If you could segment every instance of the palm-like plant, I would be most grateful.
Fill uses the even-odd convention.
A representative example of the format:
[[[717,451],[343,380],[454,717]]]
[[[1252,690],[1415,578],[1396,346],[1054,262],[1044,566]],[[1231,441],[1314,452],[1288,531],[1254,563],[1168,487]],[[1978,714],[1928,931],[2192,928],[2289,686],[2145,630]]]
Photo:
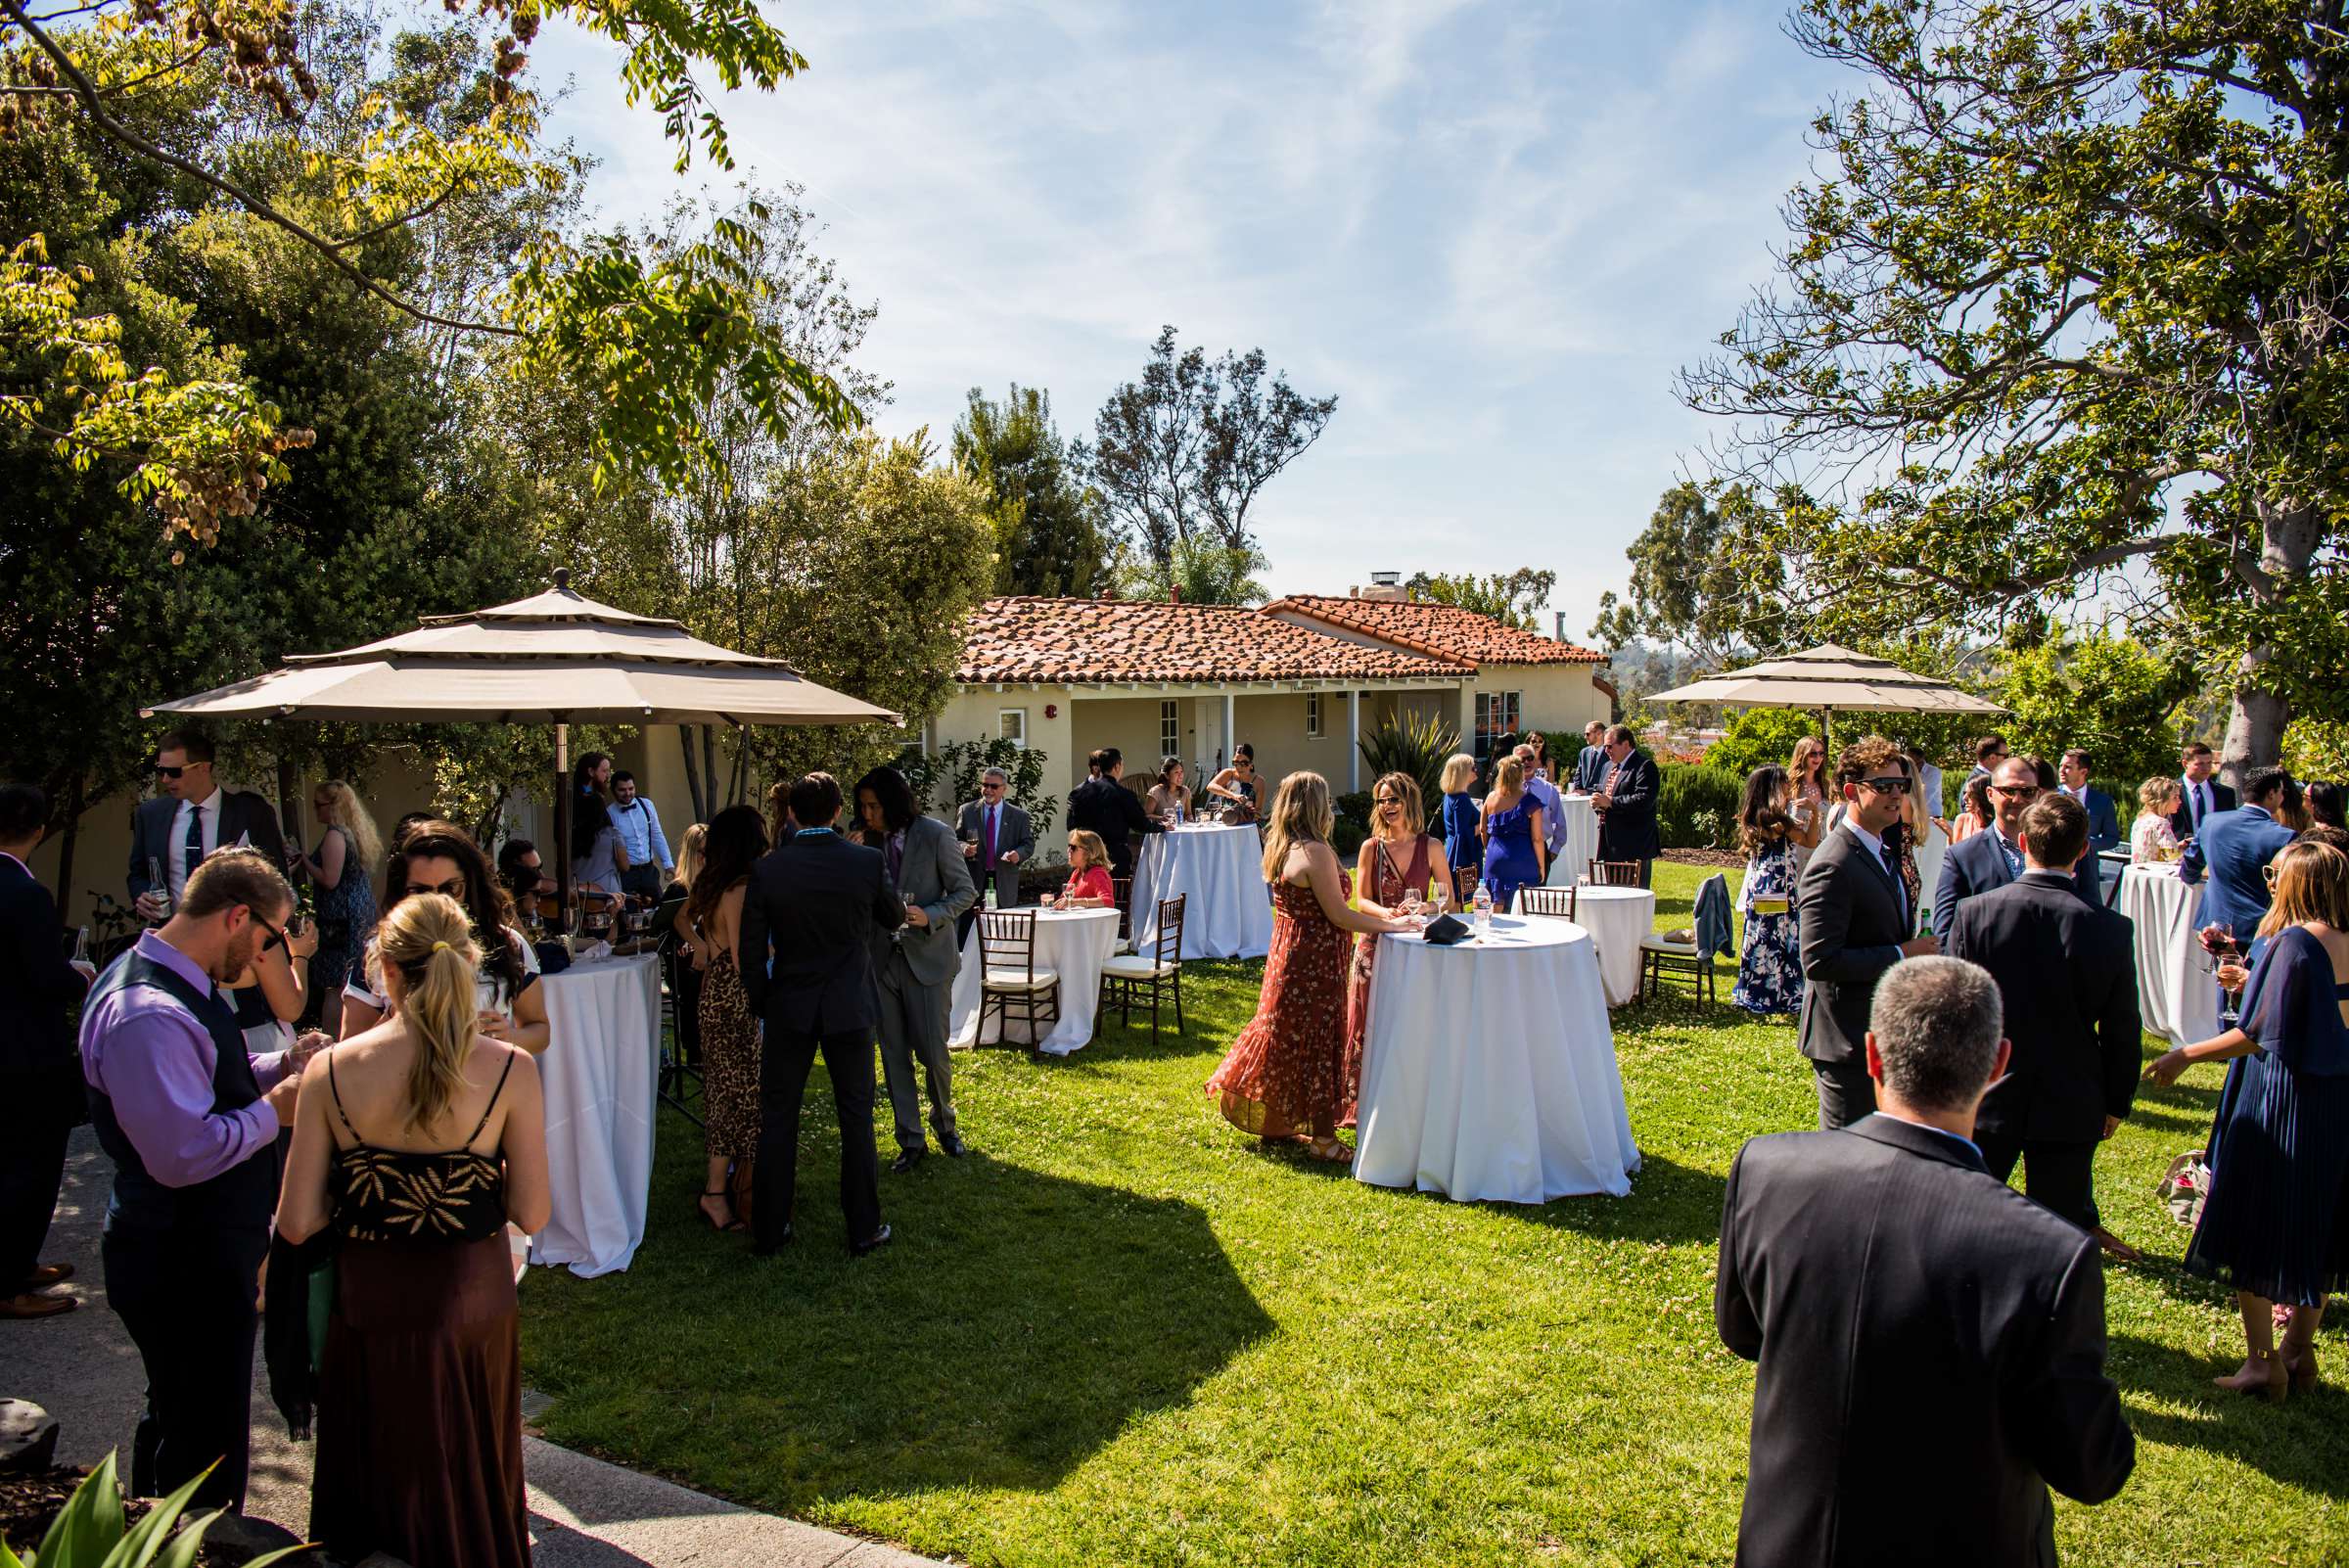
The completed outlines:
[[[1407,715],[1386,721],[1359,742],[1359,748],[1374,778],[1388,772],[1401,772],[1418,781],[1424,805],[1431,814],[1442,798],[1441,779],[1446,761],[1458,749],[1459,732],[1436,715],[1417,717]]]
[[[38,1548],[29,1556],[21,1556],[0,1540],[0,1568],[183,1568],[194,1564],[206,1533],[224,1509],[205,1515],[176,1532],[172,1531],[205,1475],[200,1475],[158,1503],[134,1526],[126,1527],[124,1503],[116,1476],[115,1457],[112,1453],[83,1480],[48,1529]],[[300,1545],[253,1558],[247,1568],[261,1568],[308,1549]]]

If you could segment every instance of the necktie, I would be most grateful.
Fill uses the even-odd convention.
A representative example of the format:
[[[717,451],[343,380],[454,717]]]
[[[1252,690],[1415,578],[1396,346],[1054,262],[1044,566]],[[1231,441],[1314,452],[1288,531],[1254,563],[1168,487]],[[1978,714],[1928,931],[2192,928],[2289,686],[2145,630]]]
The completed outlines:
[[[2197,783],[2194,787],[2194,801],[2193,825],[2197,828],[2209,809],[2207,784]]]
[[[183,890],[186,878],[191,877],[205,857],[203,843],[202,818],[203,807],[191,805],[189,822],[184,842]]]
[[[990,806],[985,814],[982,856],[984,868],[992,870],[995,862],[997,839],[996,808]]]

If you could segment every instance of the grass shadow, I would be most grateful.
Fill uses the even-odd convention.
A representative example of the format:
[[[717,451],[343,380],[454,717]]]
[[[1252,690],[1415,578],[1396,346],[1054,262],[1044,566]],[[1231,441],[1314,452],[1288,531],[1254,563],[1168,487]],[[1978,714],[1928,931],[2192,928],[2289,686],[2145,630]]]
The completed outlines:
[[[1651,1152],[1643,1152],[1639,1170],[1632,1176],[1633,1190],[1625,1199],[1599,1195],[1556,1199],[1542,1206],[1497,1205],[1489,1206],[1546,1228],[1569,1230],[1593,1238],[1670,1244],[1709,1244],[1718,1240],[1726,1183],[1724,1176],[1686,1167]]]
[[[2124,1390],[2130,1424],[2142,1441],[2191,1449],[2248,1466],[2284,1485],[2334,1499],[2349,1499],[2349,1393],[2333,1386],[2292,1396],[2280,1407],[2212,1388],[2211,1378],[2234,1371],[2238,1356],[2203,1357],[2138,1336],[2120,1335],[2111,1339],[2106,1370]],[[2147,1407],[2147,1399],[2161,1400],[2161,1407]]]
[[[1194,1389],[1274,1325],[1237,1274],[1198,1206],[1036,1172],[976,1151],[959,1161],[934,1157],[905,1176],[883,1176],[883,1206],[898,1239],[866,1260],[847,1259],[837,1217],[837,1148],[826,1095],[811,1091],[802,1176],[798,1241],[773,1260],[754,1260],[740,1237],[715,1235],[687,1214],[702,1142],[674,1114],[664,1116],[654,1182],[655,1202],[645,1243],[628,1272],[582,1282],[552,1270],[530,1279],[525,1347],[529,1379],[557,1400],[544,1424],[549,1437],[657,1470],[691,1473],[702,1486],[760,1506],[805,1513],[832,1496],[965,1487],[1047,1490],[1139,1415],[1187,1403]]]

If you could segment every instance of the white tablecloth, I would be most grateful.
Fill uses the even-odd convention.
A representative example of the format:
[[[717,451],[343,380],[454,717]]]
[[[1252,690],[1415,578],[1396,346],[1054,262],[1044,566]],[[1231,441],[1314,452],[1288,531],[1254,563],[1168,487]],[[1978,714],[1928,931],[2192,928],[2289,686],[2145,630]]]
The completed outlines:
[[[1637,998],[1641,963],[1639,944],[1654,931],[1656,899],[1653,890],[1608,886],[1585,886],[1577,894],[1577,923],[1589,932],[1595,945],[1607,1006],[1622,1006]],[[1513,899],[1511,913],[1517,913],[1523,896]]]
[[[1191,825],[1143,838],[1131,887],[1130,927],[1135,952],[1148,951],[1155,935],[1157,901],[1187,895],[1181,958],[1255,958],[1267,954],[1271,932],[1271,908],[1261,866],[1262,841],[1256,826]]]
[[[2214,1038],[2218,1033],[2218,992],[2214,974],[2206,967],[2196,934],[2203,885],[2186,885],[2176,875],[2174,866],[2132,866],[2123,873],[2118,887],[2117,907],[2132,923],[2142,1020],[2145,1029],[2180,1046]]]
[[[1589,872],[1589,864],[1598,854],[1598,820],[1589,796],[1570,796],[1563,797],[1562,803],[1567,841],[1562,853],[1550,858],[1546,879],[1547,886],[1567,886]]]
[[[1416,933],[1380,937],[1366,1027],[1354,1175],[1366,1183],[1440,1192],[1457,1199],[1536,1204],[1570,1194],[1626,1195],[1640,1160],[1629,1123],[1591,939],[1579,925],[1566,921],[1498,916],[1485,941],[1431,949]]]
[[[661,998],[658,957],[646,954],[580,963],[538,982],[550,1025],[548,1048],[538,1061],[545,1102],[547,1152],[552,1191],[549,1221],[532,1241],[531,1261],[542,1266],[564,1265],[584,1278],[625,1268],[643,1238],[653,1159]]]
[[[1116,948],[1119,913],[1114,907],[1062,911],[1036,908],[1036,967],[1055,969],[1059,982],[1059,1018],[1036,1048],[1048,1054],[1067,1055],[1092,1039],[1103,967]],[[981,1043],[978,1027],[983,968],[979,925],[975,922],[966,938],[951,992],[948,1045],[958,1050]],[[1005,1019],[990,1018],[984,1043],[997,1043],[1004,1038]],[[1028,1025],[1023,1015],[1008,1020],[1014,1043],[1024,1043]]]

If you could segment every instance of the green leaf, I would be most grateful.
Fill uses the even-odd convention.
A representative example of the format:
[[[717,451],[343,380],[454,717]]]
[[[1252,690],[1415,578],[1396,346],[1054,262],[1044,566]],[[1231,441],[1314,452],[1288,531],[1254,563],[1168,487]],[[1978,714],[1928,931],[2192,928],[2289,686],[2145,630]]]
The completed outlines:
[[[115,1454],[111,1452],[75,1490],[43,1538],[33,1562],[55,1568],[78,1568],[103,1562],[123,1539],[123,1501],[116,1475]]]
[[[177,1521],[198,1488],[217,1465],[210,1465],[157,1504],[121,1541],[118,1548],[97,1568],[146,1568],[161,1548],[173,1524]],[[203,1523],[208,1525],[209,1516]]]

